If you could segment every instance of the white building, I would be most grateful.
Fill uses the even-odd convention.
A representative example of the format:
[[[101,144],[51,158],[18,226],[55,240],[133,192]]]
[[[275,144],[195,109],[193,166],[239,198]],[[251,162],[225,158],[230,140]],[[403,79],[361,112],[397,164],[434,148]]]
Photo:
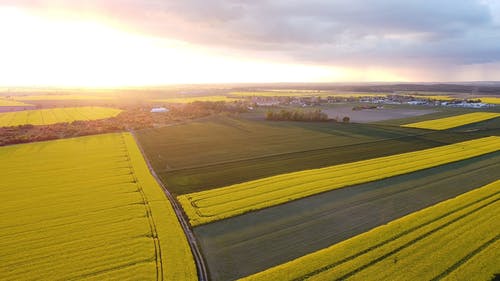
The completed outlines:
[[[161,113],[168,112],[169,110],[169,109],[162,107],[158,107],[156,108],[152,108],[150,112],[153,113]]]

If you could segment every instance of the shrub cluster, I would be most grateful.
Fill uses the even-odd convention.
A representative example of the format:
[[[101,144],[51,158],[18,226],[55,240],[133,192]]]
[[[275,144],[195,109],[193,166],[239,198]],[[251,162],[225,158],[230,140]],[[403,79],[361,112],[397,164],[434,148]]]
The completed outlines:
[[[306,111],[302,110],[287,110],[283,109],[279,111],[268,111],[266,115],[266,120],[285,121],[328,121],[328,115],[319,109]]]

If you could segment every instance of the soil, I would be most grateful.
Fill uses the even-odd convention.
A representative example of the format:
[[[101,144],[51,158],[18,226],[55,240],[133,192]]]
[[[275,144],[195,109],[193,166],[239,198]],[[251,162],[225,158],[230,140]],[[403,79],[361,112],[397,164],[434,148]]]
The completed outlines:
[[[334,119],[338,118],[341,122],[343,117],[347,116],[350,118],[350,122],[359,123],[367,123],[394,119],[398,119],[428,114],[436,112],[435,110],[427,109],[372,109],[352,110],[351,106],[347,107],[341,107],[321,110],[328,114],[329,118]]]

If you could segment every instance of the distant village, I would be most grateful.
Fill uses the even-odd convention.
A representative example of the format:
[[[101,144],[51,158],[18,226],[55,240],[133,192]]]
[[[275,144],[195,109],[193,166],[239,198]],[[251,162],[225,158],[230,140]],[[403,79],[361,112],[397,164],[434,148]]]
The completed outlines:
[[[355,96],[351,97],[345,96],[276,96],[256,96],[248,97],[249,101],[257,106],[293,105],[302,107],[313,106],[324,104],[344,103],[361,102],[381,105],[388,104],[402,104],[426,106],[444,106],[451,107],[474,108],[484,108],[496,106],[494,104],[483,103],[480,99],[450,99],[442,100],[425,96],[394,94],[387,94],[389,95],[371,96]]]

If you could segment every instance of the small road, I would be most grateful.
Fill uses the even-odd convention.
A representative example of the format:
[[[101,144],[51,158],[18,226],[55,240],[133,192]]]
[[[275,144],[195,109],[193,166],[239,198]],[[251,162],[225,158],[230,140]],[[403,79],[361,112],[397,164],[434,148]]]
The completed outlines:
[[[156,173],[152,167],[143,149],[136,136],[134,131],[130,131],[135,141],[140,150],[151,173],[163,190],[173,207],[177,217],[183,229],[186,236],[192,252],[197,269],[198,277],[198,281],[208,281],[208,274],[204,259],[199,248],[195,237],[192,231],[188,222],[184,216],[183,212],[178,202],[175,197],[171,194],[162,182],[158,177]]]

